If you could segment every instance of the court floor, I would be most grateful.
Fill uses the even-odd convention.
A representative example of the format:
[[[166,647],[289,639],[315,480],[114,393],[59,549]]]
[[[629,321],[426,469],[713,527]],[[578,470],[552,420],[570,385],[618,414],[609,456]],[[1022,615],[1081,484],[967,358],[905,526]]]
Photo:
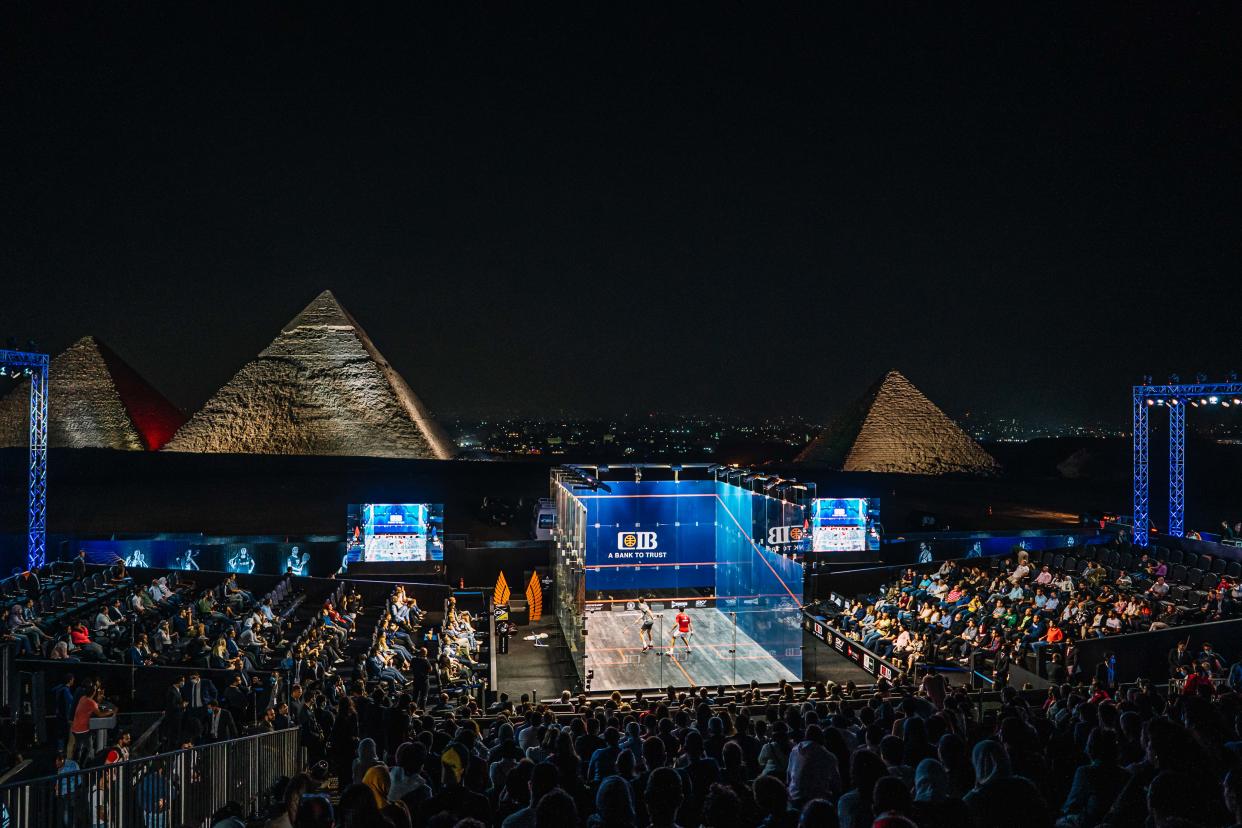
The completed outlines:
[[[591,690],[664,687],[670,684],[680,687],[747,684],[752,680],[772,684],[782,679],[796,681],[800,679],[740,629],[736,630],[728,616],[713,608],[690,609],[693,635],[690,653],[679,642],[673,657],[667,655],[670,635],[675,625],[673,611],[658,612],[654,630],[657,647],[644,653],[639,638],[639,612],[609,611],[591,613],[587,618],[586,669],[594,671]]]

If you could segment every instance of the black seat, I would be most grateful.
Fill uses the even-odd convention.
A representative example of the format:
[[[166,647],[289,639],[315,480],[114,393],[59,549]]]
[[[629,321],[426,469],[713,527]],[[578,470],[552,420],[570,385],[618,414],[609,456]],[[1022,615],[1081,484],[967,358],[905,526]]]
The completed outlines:
[[[1171,565],[1181,564],[1183,561],[1183,552],[1179,549],[1168,551],[1165,561]]]
[[[1135,559],[1133,554],[1129,552],[1123,552],[1118,555],[1118,565],[1124,569],[1128,569],[1133,563]]]
[[[1078,567],[1078,561],[1076,557],[1072,556],[1066,556],[1061,565],[1065,570],[1072,573],[1077,571]]]
[[[1054,568],[1052,569],[1061,570],[1063,566],[1065,558],[1063,554],[1058,553],[1054,555],[1052,566]]]
[[[1205,590],[1214,589],[1219,582],[1219,576],[1217,573],[1209,572],[1205,572],[1202,577],[1199,585],[1200,589]]]
[[[1170,567],[1167,580],[1172,583],[1179,584],[1184,582],[1186,575],[1186,567],[1178,564]]]
[[[1184,552],[1183,563],[1187,568],[1198,567],[1198,554],[1193,552]]]
[[[1226,567],[1225,572],[1226,575],[1233,578],[1238,578],[1242,577],[1242,561],[1230,561]]]
[[[1211,569],[1212,572],[1218,575],[1224,574],[1229,562],[1223,558],[1217,558],[1212,562]]]

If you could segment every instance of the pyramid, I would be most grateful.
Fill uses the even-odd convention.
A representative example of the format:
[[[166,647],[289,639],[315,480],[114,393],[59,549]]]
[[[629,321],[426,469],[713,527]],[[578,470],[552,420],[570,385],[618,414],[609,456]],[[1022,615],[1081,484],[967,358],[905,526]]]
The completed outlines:
[[[452,455],[452,445],[404,380],[383,357],[357,322],[344,310],[330,291],[324,291],[294,318],[265,350],[247,364],[196,413],[164,448],[180,452],[374,456],[444,460]]]
[[[899,372],[892,370],[870,388],[801,452],[797,461],[827,464],[848,471],[938,475],[956,473],[988,475],[999,472],[999,464],[967,434]]]
[[[133,451],[156,450],[168,441],[185,420],[184,415],[106,345],[91,335],[81,339],[53,359],[49,366],[49,446],[56,448],[102,448]],[[29,382],[23,381],[0,400],[0,446],[28,446]]]

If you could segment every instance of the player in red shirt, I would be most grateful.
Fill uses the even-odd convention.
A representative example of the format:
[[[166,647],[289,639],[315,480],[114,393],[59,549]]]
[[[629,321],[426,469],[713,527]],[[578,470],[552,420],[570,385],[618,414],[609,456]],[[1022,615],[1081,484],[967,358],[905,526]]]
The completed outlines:
[[[687,655],[691,652],[690,643],[692,634],[691,625],[691,620],[684,607],[678,613],[675,617],[676,626],[673,632],[668,652],[668,656],[673,656],[678,638],[680,638],[685,646],[685,651]]]

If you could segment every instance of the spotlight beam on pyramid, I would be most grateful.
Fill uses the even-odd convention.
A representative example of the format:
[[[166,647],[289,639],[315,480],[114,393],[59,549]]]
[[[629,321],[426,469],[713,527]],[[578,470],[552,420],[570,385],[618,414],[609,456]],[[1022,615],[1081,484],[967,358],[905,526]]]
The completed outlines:
[[[8,374],[27,376],[30,382],[29,423],[29,437],[27,563],[29,569],[36,569],[44,565],[46,554],[46,513],[48,422],[48,374],[49,358],[47,354],[10,350],[0,350],[0,365]]]
[[[1169,412],[1169,514],[1167,535],[1181,538],[1184,533],[1185,482],[1185,433],[1187,409],[1212,405],[1237,405],[1242,398],[1242,382],[1180,384],[1175,381],[1169,384],[1151,384],[1149,377],[1146,383],[1132,387],[1133,524],[1135,545],[1145,547],[1149,545],[1150,535],[1148,530],[1150,514],[1149,487],[1149,430],[1151,409],[1164,406]]]

